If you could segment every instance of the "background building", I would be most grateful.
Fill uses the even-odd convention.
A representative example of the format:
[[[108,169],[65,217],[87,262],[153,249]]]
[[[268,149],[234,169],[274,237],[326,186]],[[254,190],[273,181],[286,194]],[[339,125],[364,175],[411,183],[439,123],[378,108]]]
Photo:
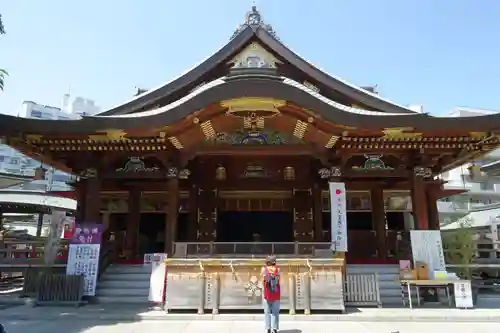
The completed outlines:
[[[24,101],[18,116],[26,118],[61,120],[68,120],[77,119],[83,116],[92,115],[100,111],[100,109],[93,100],[87,99],[80,97],[72,97],[68,94],[65,94],[62,99],[62,104],[60,108],[58,107],[39,104],[32,101]],[[39,162],[27,157],[15,150],[5,145],[0,145],[0,172],[34,177],[35,173],[35,169],[41,166]],[[57,191],[66,191],[70,189],[67,183],[71,181],[71,175],[54,169],[48,166],[44,166],[47,170],[44,180],[36,180],[19,185],[18,188],[28,190]]]
[[[438,207],[440,214],[441,225],[447,225],[470,213],[481,212],[481,214],[474,214],[475,218],[473,223],[482,226],[488,221],[492,221],[498,214],[498,208],[500,204],[500,175],[492,172],[487,172],[481,171],[481,167],[495,162],[500,161],[500,150],[496,150],[478,160],[468,163],[444,173],[440,176],[446,181],[445,188],[452,189],[463,190],[462,193],[443,199],[438,202]],[[484,115],[496,113],[499,111],[468,108],[456,108],[448,115],[451,117],[462,117]],[[489,218],[488,211],[491,209],[492,218]]]

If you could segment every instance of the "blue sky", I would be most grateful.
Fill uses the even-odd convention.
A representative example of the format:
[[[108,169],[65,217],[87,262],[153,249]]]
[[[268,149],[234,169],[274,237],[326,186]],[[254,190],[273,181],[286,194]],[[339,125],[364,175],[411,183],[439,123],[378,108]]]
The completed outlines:
[[[62,95],[71,87],[72,94],[93,99],[105,109],[130,99],[136,87],[153,88],[186,70],[213,53],[225,44],[237,25],[243,21],[245,12],[252,6],[252,0],[64,0],[2,0],[0,8],[8,35],[0,37],[0,68],[5,68],[10,72],[4,92],[0,94],[0,112],[16,115],[23,100],[59,106]],[[500,0],[307,0],[258,0],[257,5],[265,20],[272,24],[282,41],[298,54],[332,74],[358,85],[378,84],[380,95],[401,104],[423,104],[426,110],[436,115],[444,114],[457,105],[500,110]]]

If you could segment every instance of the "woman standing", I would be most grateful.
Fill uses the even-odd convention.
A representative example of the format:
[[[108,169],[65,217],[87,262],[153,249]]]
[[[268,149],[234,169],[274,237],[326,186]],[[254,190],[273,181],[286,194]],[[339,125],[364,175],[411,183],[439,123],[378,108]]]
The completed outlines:
[[[279,328],[280,297],[280,277],[279,270],[276,264],[276,258],[273,256],[268,256],[265,265],[262,269],[263,283],[263,302],[265,318],[265,328],[267,333],[277,333]]]

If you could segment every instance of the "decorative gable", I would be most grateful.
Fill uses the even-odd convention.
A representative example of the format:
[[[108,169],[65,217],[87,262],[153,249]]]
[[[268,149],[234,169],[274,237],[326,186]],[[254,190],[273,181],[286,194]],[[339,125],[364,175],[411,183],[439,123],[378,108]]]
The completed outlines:
[[[253,42],[244,49],[229,62],[229,64],[233,64],[232,68],[276,68],[276,64],[282,63],[272,54],[266,50],[259,43]]]

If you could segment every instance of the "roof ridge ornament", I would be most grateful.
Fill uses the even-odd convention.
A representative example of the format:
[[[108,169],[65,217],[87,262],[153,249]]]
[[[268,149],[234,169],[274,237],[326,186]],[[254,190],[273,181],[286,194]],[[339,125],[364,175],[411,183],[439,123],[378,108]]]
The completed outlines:
[[[243,24],[240,24],[233,34],[230,39],[234,39],[238,35],[246,28],[250,26],[253,27],[260,27],[267,31],[271,35],[278,40],[276,33],[270,24],[266,24],[262,19],[262,16],[255,5],[253,5],[250,11],[245,14],[245,20]]]

